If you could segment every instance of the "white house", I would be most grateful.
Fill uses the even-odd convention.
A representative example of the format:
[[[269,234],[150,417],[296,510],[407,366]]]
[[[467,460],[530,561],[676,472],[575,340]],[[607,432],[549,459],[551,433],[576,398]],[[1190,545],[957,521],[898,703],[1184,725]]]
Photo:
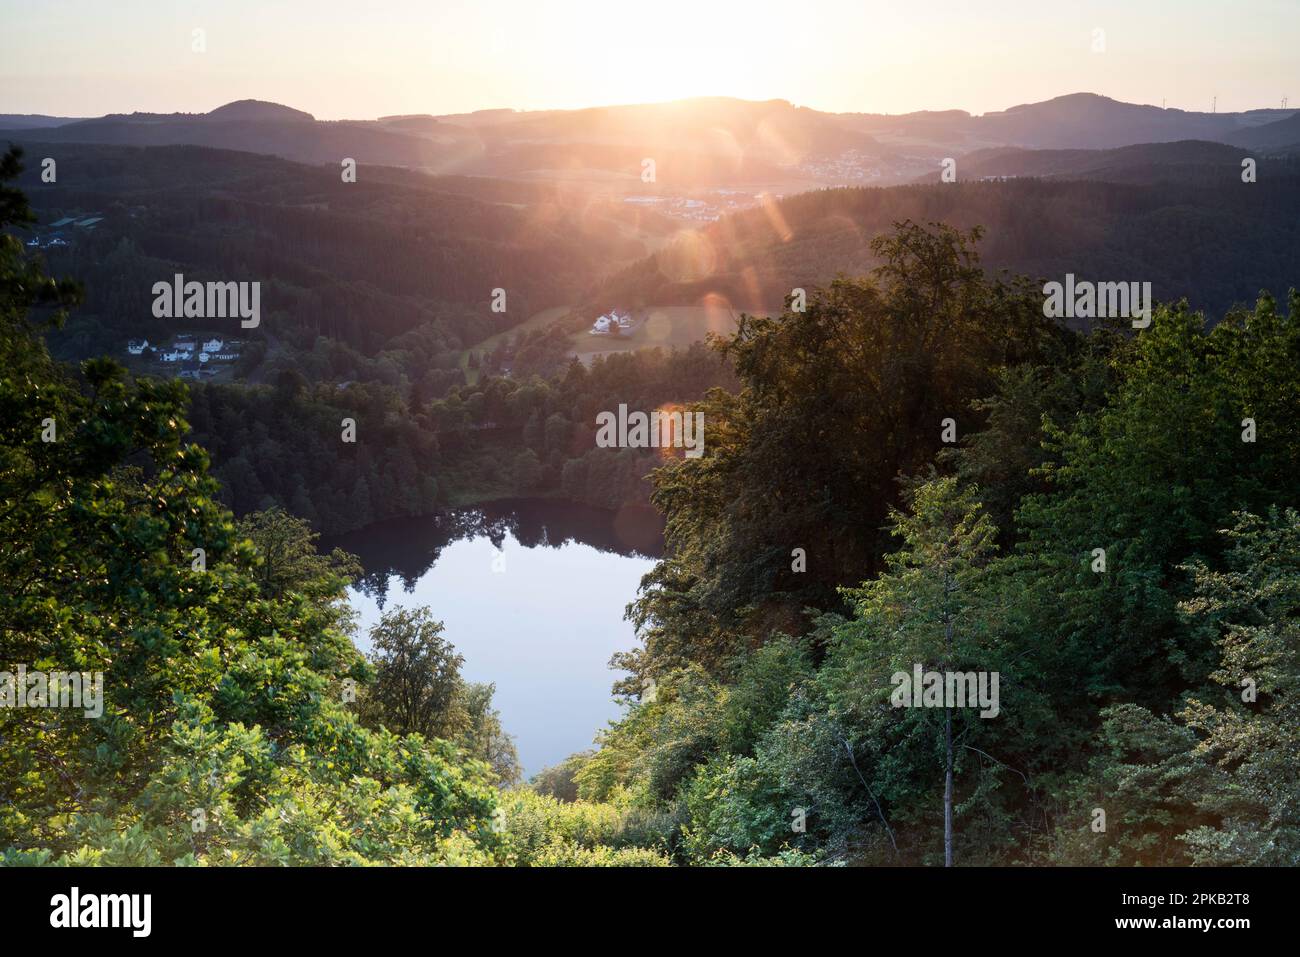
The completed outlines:
[[[223,339],[216,337],[207,341],[203,344],[202,351],[208,353],[217,353],[223,348]]]
[[[613,310],[608,314],[600,316],[595,322],[591,330],[591,334],[605,335],[625,331],[631,328],[633,320],[630,314],[617,310]]]
[[[148,339],[143,340],[129,340],[127,346],[128,353],[132,355],[140,355],[148,346]]]

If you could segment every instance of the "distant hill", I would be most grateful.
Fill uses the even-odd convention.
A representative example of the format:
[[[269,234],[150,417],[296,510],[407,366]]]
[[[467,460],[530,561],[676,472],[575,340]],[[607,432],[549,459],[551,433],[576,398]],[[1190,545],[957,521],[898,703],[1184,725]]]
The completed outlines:
[[[203,115],[211,121],[315,122],[315,117],[308,113],[275,103],[251,99],[230,102]]]
[[[42,135],[47,142],[78,142],[144,146],[197,145],[275,155],[302,162],[336,164],[345,156],[361,162],[462,174],[535,179],[562,170],[595,183],[640,189],[641,160],[675,157],[675,169],[657,177],[655,189],[680,191],[709,187],[780,183],[779,193],[846,183],[904,183],[935,168],[941,158],[997,147],[1036,149],[1114,149],[1132,145],[1195,140],[1228,143],[1250,149],[1281,148],[1295,143],[1300,124],[1297,110],[1257,110],[1240,113],[1204,113],[1126,103],[1089,93],[1077,93],[977,116],[957,110],[890,115],[821,112],[780,100],[754,101],[717,97],[572,110],[533,111],[486,110],[468,114],[387,116],[378,120],[324,122],[289,107],[257,100],[236,101],[205,114],[122,114],[87,120],[32,119],[26,138]]]
[[[1239,114],[1209,114],[1126,103],[1089,93],[1078,93],[1032,104],[1019,105],[1004,111],[984,114],[978,121],[979,136],[1006,144],[1042,148],[1074,148],[1107,149],[1140,143],[1153,143],[1183,140],[1219,140],[1239,129],[1244,123]]]
[[[420,115],[383,117],[374,122],[383,128],[401,132],[413,132],[417,133],[438,132],[450,129],[442,121],[430,115]]]
[[[615,303],[629,307],[720,303],[757,311],[778,308],[793,288],[825,283],[839,273],[861,275],[877,265],[868,245],[896,221],[943,222],[965,229],[979,224],[987,230],[981,249],[985,265],[1038,279],[1074,275],[1102,280],[1151,281],[1156,298],[1188,298],[1192,305],[1217,316],[1237,302],[1252,302],[1262,288],[1283,296],[1295,279],[1295,264],[1300,261],[1300,160],[1281,164],[1254,184],[1181,182],[1137,184],[1094,181],[1028,179],[809,192],[730,217],[685,236],[605,283],[592,303],[593,308]]]
[[[1229,137],[1229,142],[1250,149],[1300,153],[1300,113],[1268,124],[1240,131]]]
[[[93,295],[59,339],[66,358],[121,351],[126,335],[158,339],[175,325],[151,316],[152,284],[179,271],[196,279],[262,280],[265,317],[259,332],[310,351],[319,334],[371,355],[424,326],[424,348],[450,352],[523,322],[540,308],[577,300],[600,276],[647,253],[647,247],[627,235],[629,218],[644,215],[620,203],[601,205],[550,184],[527,184],[459,177],[435,177],[400,169],[369,167],[355,183],[342,183],[338,169],[306,166],[274,157],[188,146],[138,148],[106,145],[29,143],[31,155],[52,157],[79,174],[42,184],[39,164],[29,163],[19,180],[40,218],[36,236],[52,236],[54,223],[70,218],[102,217],[91,229],[63,227],[68,246],[43,251],[57,273],[83,279]],[[495,288],[507,290],[507,311],[499,314],[488,308]]]
[[[836,152],[848,148],[873,146],[870,137],[846,127],[832,114],[795,106],[782,99],[758,102],[724,97],[709,97],[654,104],[629,105],[551,112],[538,117],[526,113],[504,117],[496,129],[501,136],[516,139],[634,143],[641,145],[701,151],[720,150],[743,152],[768,161],[796,161],[804,156]]]
[[[271,155],[314,164],[339,164],[345,156],[363,163],[436,169],[456,153],[455,148],[424,138],[382,128],[374,124],[317,121],[309,114],[276,104],[247,100],[224,105],[206,114],[119,114],[47,128],[11,132],[9,137],[20,142],[33,139],[54,143],[87,143],[134,146],[165,146],[194,145]]]
[[[947,145],[965,150],[1001,145],[1040,149],[1107,149],[1137,144],[1195,140],[1226,142],[1237,133],[1298,114],[1293,110],[1258,110],[1241,113],[1207,113],[1127,103],[1091,93],[1076,93],[975,116],[959,111],[911,113],[894,116],[861,114],[845,116],[845,121],[877,136],[885,143],[909,142]]]
[[[995,178],[1030,177],[1057,179],[1093,179],[1119,183],[1149,184],[1168,182],[1230,185],[1240,181],[1242,159],[1252,153],[1238,147],[1203,141],[1178,141],[1170,143],[1143,144],[1106,150],[1032,150],[1010,147],[979,150],[960,157],[956,165],[957,180],[964,181]],[[916,180],[920,182],[941,182],[941,171],[937,169]]]
[[[83,121],[83,118],[60,117],[38,114],[0,114],[0,130],[16,130],[47,129]]]

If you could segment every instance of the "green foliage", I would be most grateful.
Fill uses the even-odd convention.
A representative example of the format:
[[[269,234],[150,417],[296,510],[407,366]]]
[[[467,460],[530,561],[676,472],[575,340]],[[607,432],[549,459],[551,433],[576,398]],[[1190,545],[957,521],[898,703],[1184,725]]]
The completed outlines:
[[[880,530],[898,496],[897,477],[922,470],[942,444],[943,419],[959,418],[961,432],[974,431],[980,420],[963,413],[974,399],[988,394],[1002,365],[1039,358],[1065,336],[1042,316],[1041,302],[1025,283],[986,278],[973,247],[981,232],[903,222],[871,243],[882,262],[870,279],[837,279],[825,290],[811,290],[806,309],[769,317],[742,316],[735,335],[714,344],[733,364],[743,387],[735,396],[714,390],[699,405],[709,429],[705,456],[669,464],[657,473],[654,501],[666,513],[670,557],[654,571],[633,611],[646,645],[640,667],[651,676],[693,660],[714,672],[744,647],[735,636],[764,639],[774,630],[797,634],[805,628],[804,608],[838,609],[838,587],[879,569],[888,540]],[[794,548],[807,550],[807,570],[791,567]]]
[[[1221,661],[1210,678],[1223,690],[1193,699],[1179,717],[1199,736],[1194,755],[1211,769],[1208,786],[1197,790],[1197,808],[1218,822],[1191,829],[1184,836],[1194,863],[1207,865],[1296,866],[1300,861],[1300,771],[1294,758],[1300,748],[1300,512],[1290,508],[1259,517],[1241,513],[1227,536],[1232,544],[1224,570],[1212,571],[1202,565],[1194,569],[1195,596],[1180,609],[1199,627],[1213,630]]]
[[[799,837],[792,829],[799,807],[783,789],[779,777],[766,762],[752,758],[729,756],[703,765],[684,789],[684,801],[689,821],[683,828],[685,849],[695,863],[706,863],[719,851],[743,855],[752,851],[771,855]]]
[[[267,511],[251,513],[237,523],[237,534],[252,541],[261,560],[255,573],[264,595],[280,597],[290,590],[305,591],[321,587],[322,593],[315,597],[336,598],[340,587],[360,575],[362,570],[358,560],[340,549],[336,549],[328,556],[319,555],[315,544],[319,537],[303,519],[276,508]]]
[[[109,360],[86,361],[75,378],[52,362],[28,315],[32,307],[70,302],[72,290],[45,278],[11,235],[0,236],[0,541],[0,662],[45,671],[103,672],[104,707],[99,719],[69,708],[0,708],[0,852],[12,863],[193,864],[252,863],[417,863],[490,858],[500,844],[489,825],[497,801],[488,769],[444,742],[365,729],[342,698],[345,680],[365,680],[367,668],[346,634],[342,575],[332,562],[307,559],[298,528],[274,516],[252,520],[252,537],[298,544],[277,554],[260,553],[217,502],[204,451],[185,442],[187,395],[180,383],[133,379]],[[0,196],[1,227],[25,220],[21,197],[6,187]],[[55,441],[43,441],[47,418],[55,423]],[[1,172],[11,176],[18,160],[10,153]]]
[[[1071,781],[1061,800],[1049,861],[1072,866],[1178,866],[1190,863],[1178,837],[1189,827],[1209,820],[1195,813],[1193,788],[1205,782],[1204,768],[1193,758],[1194,734],[1136,705],[1117,705],[1101,711],[1102,722],[1092,745],[1096,752],[1086,773]]]
[[[1211,676],[1213,683],[1190,696],[1175,718],[1157,716],[1132,704],[1105,709],[1100,738],[1104,748],[1067,802],[1069,810],[1053,845],[1053,861],[1076,864],[1189,864],[1221,866],[1295,866],[1300,860],[1300,778],[1293,758],[1300,743],[1300,554],[1300,512],[1289,509],[1260,517],[1242,512],[1223,534],[1230,544],[1223,570],[1212,570],[1201,560],[1189,566],[1194,591],[1180,606],[1180,614],[1196,630],[1205,632],[1219,652],[1219,665]],[[1099,834],[1084,819],[1094,806],[1106,810],[1107,830]]]
[[[588,848],[577,845],[556,842],[548,845],[540,852],[534,866],[565,867],[668,867],[671,863],[667,857],[658,852],[643,848],[614,849],[603,846]]]
[[[502,786],[517,784],[521,776],[518,754],[512,737],[505,731],[498,711],[491,706],[496,686],[491,683],[462,682],[459,690],[460,704],[467,718],[467,726],[455,740],[466,754],[489,765]]]
[[[821,865],[823,861],[820,855],[800,851],[796,849],[786,849],[770,856],[764,856],[757,851],[753,851],[743,857],[723,851],[717,852],[705,862],[703,866],[732,867],[805,867]],[[842,862],[834,862],[828,866],[841,866]]]
[[[465,681],[459,672],[464,659],[443,635],[443,624],[433,620],[429,608],[393,608],[387,610],[370,630],[372,682],[358,699],[360,720],[369,728],[386,728],[398,734],[415,734],[452,741],[468,756],[488,764],[501,785],[516,783],[521,772],[513,740],[503,729],[498,712],[492,706],[495,685]]]
[[[600,739],[601,747],[575,775],[581,800],[606,801],[622,787],[646,795],[649,800],[668,801],[693,771],[718,745],[724,690],[697,666],[669,674],[657,686],[652,699],[636,705],[625,719],[615,724]]]
[[[710,385],[732,383],[731,372],[700,344],[692,348],[668,353],[658,349],[598,358],[589,371],[576,361],[567,369],[561,364],[547,380],[534,375],[483,376],[473,387],[458,381],[441,388],[408,387],[401,378],[353,382],[347,368],[328,365],[310,371],[313,385],[294,369],[281,370],[275,386],[246,384],[199,384],[192,389],[189,413],[194,439],[211,453],[223,501],[238,515],[279,506],[328,534],[341,534],[387,519],[430,513],[441,506],[516,496],[562,495],[572,501],[610,508],[649,502],[649,474],[662,461],[650,450],[596,448],[595,416],[624,402],[646,410],[699,395]],[[342,419],[355,419],[358,442],[340,443]],[[348,376],[346,388],[328,380]]]
[[[893,512],[893,529],[903,544],[886,557],[887,572],[849,593],[856,605],[855,619],[834,630],[833,644],[818,678],[831,711],[845,730],[845,749],[866,745],[872,758],[863,773],[869,791],[888,804],[900,806],[900,819],[920,828],[935,827],[947,767],[956,776],[959,815],[1000,817],[1005,768],[988,756],[1002,753],[996,728],[1017,723],[1036,706],[1020,688],[1027,673],[1015,664],[1017,649],[1008,642],[1007,610],[987,573],[995,551],[996,530],[970,489],[961,489],[953,478],[940,478],[911,488],[907,512]],[[978,707],[896,707],[893,676],[900,673],[909,680],[917,664],[925,671],[999,674],[999,712],[990,718]],[[911,703],[916,703],[921,689],[913,686]]]
[[[1151,326],[1136,333],[1110,325],[1080,337],[1043,330],[1024,310],[1019,284],[982,281],[963,236],[908,227],[878,245],[886,264],[873,281],[841,281],[810,297],[808,313],[746,321],[721,347],[737,364],[741,393],[711,392],[700,405],[711,428],[707,455],[659,469],[654,500],[666,512],[668,549],[631,610],[645,646],[615,659],[633,674],[618,689],[639,700],[578,773],[579,792],[595,800],[623,786],[645,805],[682,812],[682,853],[693,862],[767,859],[782,847],[858,863],[940,863],[948,808],[957,862],[1135,865],[1296,863],[1295,694],[1296,514],[1300,465],[1300,296],[1283,313],[1268,295],[1211,327],[1184,303],[1156,308]],[[893,708],[894,675],[925,670],[997,673],[1000,702],[996,719],[969,708]],[[957,447],[939,448],[937,425],[945,409],[962,424]],[[965,323],[995,312],[1004,324],[991,340]],[[805,807],[807,830],[792,836],[789,814]],[[808,573],[791,567],[791,548],[807,548]],[[1241,700],[1244,679],[1254,680],[1258,700]],[[879,528],[901,540],[891,552]]]
[[[761,736],[782,714],[793,691],[813,675],[811,655],[806,642],[781,635],[737,659],[720,714],[719,739],[723,751],[737,755],[752,754]]]
[[[277,506],[307,521],[320,531],[337,534],[382,520],[434,511],[439,501],[439,445],[430,425],[397,389],[381,383],[356,383],[343,390],[330,385],[278,387],[204,384],[192,388],[188,413],[193,426],[193,439],[211,452],[223,502],[240,515]],[[341,424],[346,417],[355,420],[358,442],[343,443]]]
[[[386,610],[370,632],[374,682],[360,703],[363,720],[370,727],[384,726],[398,734],[420,734],[431,737],[451,738],[468,729],[469,720],[460,691],[462,684],[460,669],[463,659],[443,635],[443,624],[433,620],[430,609],[393,607]]]
[[[528,787],[539,794],[552,797],[565,802],[572,802],[578,800],[578,787],[576,776],[578,772],[590,758],[594,752],[588,751],[572,755],[557,765],[546,768],[536,774],[528,783]]]
[[[604,803],[566,802],[525,789],[509,792],[502,801],[505,823],[503,837],[511,863],[524,866],[663,866],[669,863],[668,854],[677,822],[669,814],[643,811],[622,795],[616,795],[614,801]]]

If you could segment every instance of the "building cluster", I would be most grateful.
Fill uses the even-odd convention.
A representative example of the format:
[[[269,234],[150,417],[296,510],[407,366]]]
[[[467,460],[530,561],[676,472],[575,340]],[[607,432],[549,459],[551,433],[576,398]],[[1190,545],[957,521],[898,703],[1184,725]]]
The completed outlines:
[[[75,238],[75,230],[87,232],[93,231],[104,217],[97,214],[86,216],[72,216],[64,217],[46,227],[38,227],[37,233],[26,241],[26,247],[34,249],[54,249],[71,245],[69,237]]]
[[[596,319],[589,333],[593,335],[616,335],[629,333],[633,327],[633,321],[630,314],[616,309],[607,314],[602,315]]]
[[[127,344],[127,354],[140,357],[147,353],[164,363],[179,364],[181,378],[198,378],[201,370],[213,362],[233,362],[240,357],[239,343],[225,341],[221,336],[203,340],[190,334],[175,337],[169,345],[152,347],[147,339],[130,340]]]
[[[894,172],[883,158],[871,155],[855,149],[850,149],[834,156],[823,156],[807,160],[794,167],[800,174],[824,182],[851,184],[877,183],[890,177]]]
[[[650,208],[664,215],[696,222],[714,222],[724,215],[752,207],[758,203],[758,194],[748,190],[730,189],[719,189],[700,194],[702,198],[681,196],[639,195],[623,197],[623,203]]]

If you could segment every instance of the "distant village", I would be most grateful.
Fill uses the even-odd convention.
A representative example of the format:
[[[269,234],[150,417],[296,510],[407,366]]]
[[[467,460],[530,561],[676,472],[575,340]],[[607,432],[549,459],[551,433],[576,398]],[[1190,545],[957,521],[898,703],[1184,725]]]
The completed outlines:
[[[164,371],[174,371],[180,378],[197,380],[205,376],[215,376],[241,357],[242,341],[196,332],[176,334],[168,342],[152,343],[147,339],[130,339],[126,345],[126,354],[139,360],[162,363]],[[37,233],[24,243],[31,249],[58,249],[72,246],[78,237],[94,231],[105,218],[99,211],[63,217],[49,224],[36,227]],[[143,207],[136,207],[130,213],[133,219]]]
[[[215,375],[220,368],[240,359],[242,342],[235,340],[229,340],[216,336],[207,339],[193,334],[182,334],[175,337],[167,344],[152,345],[147,339],[134,339],[129,341],[126,348],[127,354],[134,357],[150,358],[177,368],[180,378],[198,379],[203,375]]]
[[[717,189],[701,194],[704,198],[668,195],[633,195],[622,198],[624,203],[653,208],[656,212],[676,218],[705,223],[718,220],[721,216],[753,207],[760,202],[758,193],[740,189]]]

